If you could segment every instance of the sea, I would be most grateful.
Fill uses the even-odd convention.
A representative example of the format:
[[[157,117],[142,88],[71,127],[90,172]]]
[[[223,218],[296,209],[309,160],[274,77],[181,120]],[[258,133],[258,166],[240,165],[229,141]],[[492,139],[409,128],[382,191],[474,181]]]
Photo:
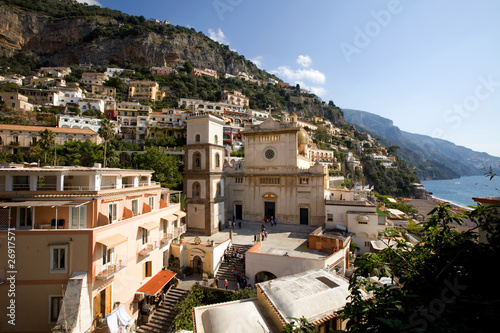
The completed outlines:
[[[472,200],[472,197],[500,197],[500,175],[498,175],[491,180],[489,176],[480,175],[478,176],[466,176],[455,179],[435,180],[426,180],[420,181],[427,191],[428,192],[432,192],[432,196],[438,199],[452,203],[462,207],[474,206],[478,205]]]

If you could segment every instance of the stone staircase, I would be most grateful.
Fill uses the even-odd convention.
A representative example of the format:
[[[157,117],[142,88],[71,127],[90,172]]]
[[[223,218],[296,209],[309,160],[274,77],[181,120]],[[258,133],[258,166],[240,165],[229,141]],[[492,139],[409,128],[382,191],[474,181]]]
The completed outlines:
[[[142,325],[135,331],[142,333],[168,333],[172,331],[173,321],[178,312],[174,308],[175,304],[186,297],[188,293],[188,291],[178,288],[172,287],[168,292],[163,303],[160,304],[156,309],[153,315],[147,324]]]
[[[244,268],[244,264],[241,262],[239,258],[230,258],[229,262],[225,262],[220,265],[219,269],[216,274],[219,280],[218,286],[220,289],[224,289],[224,280],[227,279],[228,281],[228,289],[235,290],[237,285],[237,280],[235,276],[232,271],[233,267],[236,266],[236,269],[240,276],[244,276],[245,272]],[[252,245],[233,244],[234,249],[239,249],[239,254],[245,254],[246,252]]]

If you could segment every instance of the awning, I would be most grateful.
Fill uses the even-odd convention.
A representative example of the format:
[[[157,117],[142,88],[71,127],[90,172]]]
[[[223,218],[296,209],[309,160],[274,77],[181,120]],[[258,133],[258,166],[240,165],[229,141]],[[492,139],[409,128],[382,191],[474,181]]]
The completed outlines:
[[[138,289],[137,292],[142,292],[146,294],[154,296],[171,280],[174,278],[176,273],[168,270],[162,270],[154,276],[145,284]]]
[[[97,240],[97,242],[104,245],[108,248],[112,248],[127,241],[129,239],[125,236],[120,234],[116,234],[105,238],[101,240]]]
[[[140,226],[140,227],[149,231],[150,231],[154,229],[159,228],[159,223],[157,222],[150,222],[146,223]]]
[[[170,214],[172,215],[169,215],[164,218],[161,219],[165,220],[169,222],[173,222],[177,221],[178,217],[174,215]]]
[[[179,211],[173,214],[176,215],[181,218],[186,216],[186,213],[182,211]]]
[[[61,206],[66,205],[71,203],[74,201],[44,201],[46,200],[35,201],[31,200],[33,201],[26,201],[4,202],[0,202],[0,207],[32,207],[44,207]]]

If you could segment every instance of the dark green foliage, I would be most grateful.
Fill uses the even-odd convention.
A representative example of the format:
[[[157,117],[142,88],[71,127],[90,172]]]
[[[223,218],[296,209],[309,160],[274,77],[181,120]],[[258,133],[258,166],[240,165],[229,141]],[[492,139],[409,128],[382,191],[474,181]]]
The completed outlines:
[[[420,232],[421,240],[413,246],[404,241],[405,234],[391,230],[390,236],[398,245],[379,252],[366,254],[356,263],[358,267],[350,281],[351,301],[345,306],[344,319],[348,319],[348,332],[488,332],[499,324],[500,302],[500,293],[496,285],[496,275],[490,267],[499,260],[500,219],[494,207],[486,208],[482,206],[473,211],[454,214],[447,203],[437,207],[431,212],[432,216]],[[464,217],[479,224],[478,229],[489,230],[489,243],[480,243],[475,229],[458,233],[451,223],[460,223]],[[393,278],[395,287],[383,287],[363,279],[369,275],[381,277],[385,276]],[[373,293],[373,298],[363,299],[359,287]]]
[[[375,189],[380,193],[400,197],[407,197],[411,195],[412,191],[411,184],[417,181],[416,177],[409,166],[405,162],[398,158],[396,161],[397,168],[387,168],[382,166],[380,162],[373,160],[372,156],[364,155],[360,160],[363,167],[363,172],[366,184],[374,185]]]
[[[27,75],[31,75],[35,73],[35,69],[41,66],[35,56],[28,54],[22,51],[16,51],[13,57],[0,56],[0,72],[4,74],[18,74],[26,76]]]
[[[177,189],[182,183],[181,167],[183,164],[174,156],[163,153],[156,147],[152,147],[144,153],[137,153],[134,155],[133,162],[137,169],[146,170],[154,170],[153,179],[155,181],[160,182],[163,187],[167,187],[171,189]]]

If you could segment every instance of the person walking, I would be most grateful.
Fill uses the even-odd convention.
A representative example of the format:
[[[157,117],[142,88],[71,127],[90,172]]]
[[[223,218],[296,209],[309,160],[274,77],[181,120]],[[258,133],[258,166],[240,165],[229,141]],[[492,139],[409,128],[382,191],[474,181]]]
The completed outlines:
[[[257,234],[254,234],[254,243],[258,242],[257,241]]]
[[[265,240],[267,240],[268,233],[266,232],[268,231],[264,231]]]
[[[228,282],[226,278],[224,284],[226,291],[228,288]]]
[[[240,220],[238,223],[239,229],[241,229],[241,225],[242,225]]]
[[[217,276],[215,276],[214,279],[215,285],[216,283],[216,288],[220,288],[218,286],[219,280]]]

